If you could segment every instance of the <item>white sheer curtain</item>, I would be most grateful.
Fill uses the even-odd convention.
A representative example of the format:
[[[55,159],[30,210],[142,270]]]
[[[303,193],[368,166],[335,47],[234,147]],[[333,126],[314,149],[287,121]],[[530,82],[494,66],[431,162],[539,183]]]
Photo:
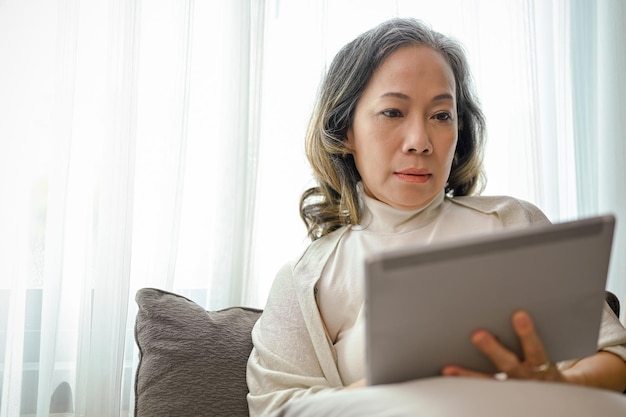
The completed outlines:
[[[138,287],[151,286],[185,293],[211,309],[245,303],[255,191],[258,141],[258,80],[260,68],[258,49],[262,42],[263,3],[244,1],[212,2],[172,1],[63,1],[7,1],[0,3],[0,108],[1,224],[0,299],[1,416],[40,415],[62,410],[93,416],[127,414],[132,408],[132,378],[137,355],[133,341],[134,293]]]
[[[626,7],[621,1],[539,0],[354,1],[238,0],[233,1],[129,0],[3,0],[0,7],[0,416],[67,414],[96,416],[133,414],[132,383],[137,357],[133,336],[135,290],[148,285],[182,293],[210,310],[238,304],[262,307],[274,274],[282,263],[296,255],[307,242],[297,211],[299,195],[311,182],[303,150],[303,135],[323,69],[341,45],[380,21],[393,16],[414,16],[430,22],[435,28],[458,38],[466,45],[489,124],[487,194],[509,194],[536,203],[555,221],[611,211],[626,220],[626,199],[619,169],[626,163],[625,125],[626,55],[623,28],[626,22]],[[609,287],[626,301],[626,230],[619,222]]]

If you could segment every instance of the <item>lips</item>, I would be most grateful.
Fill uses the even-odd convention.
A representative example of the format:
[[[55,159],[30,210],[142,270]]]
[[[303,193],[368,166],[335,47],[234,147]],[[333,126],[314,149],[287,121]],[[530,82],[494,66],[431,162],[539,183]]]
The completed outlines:
[[[407,175],[431,175],[430,171],[426,169],[420,168],[408,168],[408,169],[397,171],[396,174]]]
[[[431,178],[432,174],[429,170],[425,169],[415,168],[409,168],[403,170],[394,172],[394,174],[399,180],[403,182],[414,183],[423,183],[427,181]]]

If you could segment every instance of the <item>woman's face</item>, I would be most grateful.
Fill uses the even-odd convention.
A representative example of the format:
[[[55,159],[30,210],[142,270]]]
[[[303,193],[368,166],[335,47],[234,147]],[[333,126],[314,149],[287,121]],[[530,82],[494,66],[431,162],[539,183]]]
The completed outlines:
[[[455,80],[452,70],[441,54],[425,46],[405,46],[390,55],[374,73],[356,106],[353,123],[347,134],[346,145],[352,152],[366,192],[371,197],[397,208],[410,210],[420,208],[431,202],[447,183],[458,137],[458,125],[456,109]]]

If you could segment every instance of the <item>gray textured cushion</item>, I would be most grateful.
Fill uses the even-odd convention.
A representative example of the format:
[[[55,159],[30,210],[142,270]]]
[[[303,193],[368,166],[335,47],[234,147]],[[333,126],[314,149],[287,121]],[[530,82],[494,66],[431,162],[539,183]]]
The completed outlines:
[[[140,353],[140,361],[136,372],[135,391],[135,417],[184,416],[226,416],[231,417],[248,416],[246,374],[246,363],[252,347],[250,332],[262,310],[236,307],[218,311],[207,311],[187,298],[161,290],[145,288],[137,292],[136,301],[139,307],[135,325],[135,337]]]

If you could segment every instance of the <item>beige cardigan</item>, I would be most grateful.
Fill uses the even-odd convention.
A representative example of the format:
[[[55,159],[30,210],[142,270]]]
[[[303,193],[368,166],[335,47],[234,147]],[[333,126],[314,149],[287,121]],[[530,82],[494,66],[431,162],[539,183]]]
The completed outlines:
[[[289,400],[320,391],[336,390],[343,387],[337,366],[336,354],[332,343],[327,336],[315,299],[314,288],[328,259],[344,235],[350,231],[350,227],[344,227],[312,243],[298,260],[284,266],[275,278],[264,312],[252,330],[253,349],[247,366],[247,380],[249,389],[248,400],[251,417],[267,415]],[[497,215],[504,228],[549,222],[544,214],[531,204],[508,197],[458,197],[444,200],[445,205],[451,203],[484,213]],[[610,350],[626,358],[626,331],[606,306],[598,348],[613,346]]]

